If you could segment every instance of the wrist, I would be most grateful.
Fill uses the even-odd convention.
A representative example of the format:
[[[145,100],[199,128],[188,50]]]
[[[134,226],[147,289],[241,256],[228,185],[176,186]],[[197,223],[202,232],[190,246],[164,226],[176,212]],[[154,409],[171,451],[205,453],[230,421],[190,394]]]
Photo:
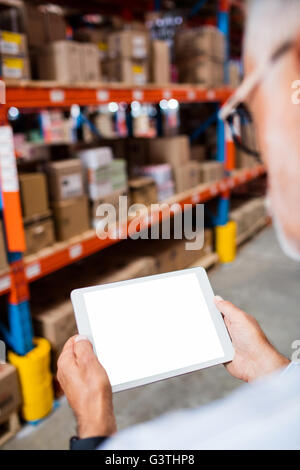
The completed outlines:
[[[249,378],[249,382],[260,378],[266,376],[286,367],[290,364],[290,360],[283,355],[278,352],[274,347],[270,345],[269,350],[264,352],[260,357],[257,362],[255,370],[251,377]]]
[[[104,437],[108,437],[110,436],[116,432],[116,428],[115,428],[111,426],[106,426],[100,423],[98,425],[94,423],[86,423],[78,421],[78,430],[77,434],[80,439],[84,439],[99,436]]]

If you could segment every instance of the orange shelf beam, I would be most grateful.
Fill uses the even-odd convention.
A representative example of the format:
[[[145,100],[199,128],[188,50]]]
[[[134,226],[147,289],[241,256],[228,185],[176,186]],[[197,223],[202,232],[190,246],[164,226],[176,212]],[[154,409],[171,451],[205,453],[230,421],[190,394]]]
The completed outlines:
[[[176,84],[160,87],[152,85],[148,85],[143,87],[126,87],[119,84],[84,84],[72,87],[54,82],[10,82],[6,84],[6,108],[13,106],[22,109],[29,109],[51,107],[59,108],[57,107],[67,108],[74,104],[83,105],[98,105],[105,104],[109,102],[118,102],[130,103],[133,101],[138,101],[142,103],[157,103],[164,99],[175,99],[182,103],[205,102],[222,102],[226,101],[233,91],[230,87],[224,87],[217,89],[208,89],[194,85],[180,85]]]
[[[55,244],[51,252],[51,248],[42,256],[35,256],[25,259],[25,269],[28,282],[31,282],[43,277],[103,249],[119,242],[120,238],[101,240],[97,238],[94,231],[91,230],[67,244],[58,244],[56,249]],[[176,203],[183,207],[186,204],[191,204],[204,203],[222,194],[227,193],[237,187],[265,174],[265,167],[258,164],[255,168],[238,170],[232,175],[214,183],[199,186],[174,197],[164,202],[170,205]],[[152,222],[147,212],[140,220],[144,227],[150,226]],[[128,226],[123,229],[128,235]],[[162,218],[160,213],[160,222]]]

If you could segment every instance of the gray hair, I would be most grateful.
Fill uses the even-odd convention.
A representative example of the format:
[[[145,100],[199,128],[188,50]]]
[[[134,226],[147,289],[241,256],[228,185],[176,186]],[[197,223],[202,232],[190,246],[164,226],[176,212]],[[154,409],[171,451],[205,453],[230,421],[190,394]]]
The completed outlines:
[[[245,38],[244,47],[248,54],[254,59],[257,64],[268,59],[277,48],[286,41],[296,39],[297,34],[300,33],[300,0],[248,0],[248,14]]]

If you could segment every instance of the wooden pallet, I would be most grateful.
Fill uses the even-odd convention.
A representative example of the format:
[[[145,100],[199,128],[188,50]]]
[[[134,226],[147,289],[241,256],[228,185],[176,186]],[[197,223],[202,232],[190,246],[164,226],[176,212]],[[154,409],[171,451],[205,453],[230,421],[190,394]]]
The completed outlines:
[[[18,414],[17,412],[12,412],[9,416],[6,421],[5,421],[1,424],[0,425],[0,446],[4,445],[11,438],[16,435],[16,434],[20,429],[20,423],[19,419]]]
[[[260,219],[249,229],[245,232],[239,236],[237,238],[236,242],[237,246],[239,246],[255,235],[255,234],[268,225],[269,219],[265,216]]]
[[[218,253],[210,253],[210,254],[202,256],[190,266],[188,267],[192,268],[200,266],[206,269],[210,268],[218,262],[219,258],[217,254]]]

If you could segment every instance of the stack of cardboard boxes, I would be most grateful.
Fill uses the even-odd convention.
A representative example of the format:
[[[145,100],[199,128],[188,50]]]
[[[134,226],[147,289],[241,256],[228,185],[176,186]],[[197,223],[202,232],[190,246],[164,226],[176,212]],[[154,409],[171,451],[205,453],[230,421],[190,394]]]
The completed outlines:
[[[98,49],[95,44],[88,42],[82,43],[66,40],[66,36],[67,26],[62,11],[58,8],[52,8],[44,6],[35,6],[31,4],[25,5],[25,24],[28,40],[30,53],[32,73],[33,77],[40,80],[55,80],[64,83],[71,83],[93,81],[100,81],[100,75]]]
[[[0,53],[1,77],[7,80],[12,79],[30,79],[30,66],[28,56],[27,38],[24,32],[24,24],[22,10],[12,3],[10,6],[8,1],[6,4],[2,6],[0,13]]]
[[[50,191],[51,203],[54,216],[57,241],[65,241],[88,230],[90,225],[89,222],[88,201],[84,191],[83,168],[79,159],[72,159],[70,160],[64,160],[56,162],[49,162],[46,166],[46,170],[48,177],[48,182]]]
[[[52,245],[55,242],[54,229],[52,214],[49,208],[49,202],[46,176],[42,173],[25,173],[19,175],[22,208],[25,231],[26,243],[26,253],[31,254],[35,253],[42,249]]]
[[[123,82],[129,85],[143,85],[149,81],[149,67],[150,45],[149,34],[145,31],[121,31],[119,32],[114,32],[108,36],[108,56],[107,63],[105,65],[109,82],[110,81]]]
[[[0,363],[0,445],[4,444],[10,438],[19,431],[20,427],[19,420],[17,414],[22,401],[17,371],[16,371],[15,367],[9,364],[1,365]]]
[[[267,214],[266,209],[265,198],[258,198],[252,199],[246,202],[242,200],[237,207],[233,209],[230,213],[230,219],[236,223],[237,227],[237,240],[241,239],[245,234],[250,233],[253,227],[255,231],[255,225],[262,220],[265,219]]]
[[[38,80],[56,80],[65,83],[88,82],[96,82],[100,80],[100,72],[97,46],[90,43],[81,43],[73,41],[63,40],[55,41],[39,48],[36,55]]]
[[[127,193],[127,178],[126,163],[124,159],[114,159],[111,147],[99,147],[80,151],[77,153],[82,163],[85,171],[85,179],[90,201],[92,225],[95,227],[99,221],[96,214],[98,208],[100,204],[111,204],[118,209],[119,197]],[[117,210],[115,215],[119,214]]]
[[[206,26],[200,28],[183,30],[178,33],[175,39],[175,52],[179,75],[179,81],[185,83],[194,83],[201,84],[208,87],[216,87],[221,86],[224,82],[225,41],[222,33],[217,28],[210,26]]]
[[[205,229],[204,234],[204,246],[199,250],[187,250],[186,247],[187,239],[179,240],[143,240],[129,241],[127,248],[129,256],[134,254],[136,256],[149,256],[155,259],[155,269],[157,274],[183,269],[188,267],[201,257],[211,253],[213,249],[213,234],[211,229]]]
[[[153,83],[162,85],[170,83],[171,79],[171,60],[170,49],[169,45],[167,41],[157,40],[153,40],[151,43],[151,70],[150,79],[151,83]]]

